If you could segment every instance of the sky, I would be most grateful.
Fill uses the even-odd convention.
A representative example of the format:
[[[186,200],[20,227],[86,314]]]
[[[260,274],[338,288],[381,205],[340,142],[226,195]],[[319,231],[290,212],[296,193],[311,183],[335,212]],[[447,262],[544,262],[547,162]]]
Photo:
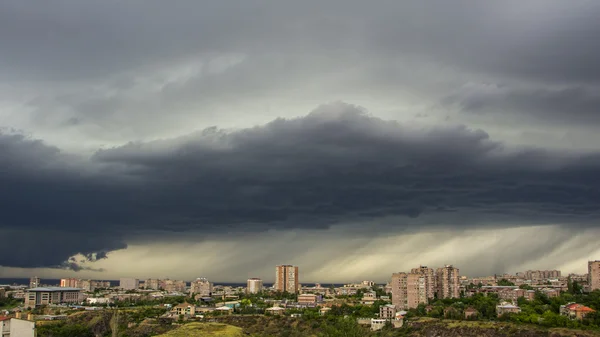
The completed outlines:
[[[437,267],[452,263],[465,276],[480,276],[536,269],[560,269],[565,273],[586,273],[588,260],[600,259],[599,235],[600,205],[600,58],[600,3],[592,0],[464,1],[267,1],[117,0],[95,1],[60,0],[45,2],[25,0],[0,3],[0,277],[165,278],[191,280],[201,276],[220,282],[239,282],[253,276],[273,282],[276,264],[299,265],[301,282],[388,281],[393,273],[423,265]]]

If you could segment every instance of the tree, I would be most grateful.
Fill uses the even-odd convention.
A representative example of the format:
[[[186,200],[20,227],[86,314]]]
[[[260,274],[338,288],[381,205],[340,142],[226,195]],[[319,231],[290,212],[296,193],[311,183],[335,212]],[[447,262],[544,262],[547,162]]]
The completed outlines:
[[[512,282],[508,281],[508,280],[503,278],[502,280],[501,278],[501,280],[497,282],[498,286],[514,286],[516,285]]]

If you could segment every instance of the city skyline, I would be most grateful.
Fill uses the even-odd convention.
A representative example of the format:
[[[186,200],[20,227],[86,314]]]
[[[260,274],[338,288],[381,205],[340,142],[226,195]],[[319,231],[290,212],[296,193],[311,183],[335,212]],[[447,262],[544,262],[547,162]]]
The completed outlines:
[[[273,266],[285,263],[300,267],[300,280],[328,283],[365,279],[387,280],[392,273],[424,265],[438,267],[453,263],[466,275],[482,276],[535,269],[558,269],[567,273],[585,274],[587,261],[599,258],[600,212],[600,113],[600,81],[599,2],[569,2],[553,0],[433,3],[414,0],[374,4],[356,0],[281,2],[183,0],[176,6],[168,2],[133,0],[128,2],[59,0],[40,3],[26,0],[0,3],[0,217],[0,277],[82,278],[99,279],[141,278],[208,279],[243,282],[253,277],[274,281]]]

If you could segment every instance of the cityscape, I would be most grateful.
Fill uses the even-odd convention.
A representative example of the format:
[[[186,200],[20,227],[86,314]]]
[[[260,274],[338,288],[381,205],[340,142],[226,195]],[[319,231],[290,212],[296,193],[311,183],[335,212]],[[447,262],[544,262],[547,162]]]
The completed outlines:
[[[58,285],[45,284],[39,277],[31,277],[28,285],[0,285],[0,299],[10,298],[23,303],[3,312],[2,321],[2,336],[35,336],[36,322],[67,320],[70,314],[47,314],[52,312],[109,310],[123,306],[149,302],[164,310],[159,319],[177,321],[205,319],[211,317],[245,315],[249,304],[251,313],[266,315],[289,315],[296,318],[302,317],[303,310],[316,310],[321,316],[330,314],[335,308],[352,303],[376,308],[375,317],[357,317],[357,323],[368,327],[372,331],[382,330],[388,323],[392,328],[402,328],[407,315],[421,306],[428,313],[435,309],[432,304],[437,300],[474,298],[481,295],[498,299],[494,314],[499,318],[521,313],[519,301],[535,301],[539,295],[549,299],[560,297],[565,292],[593,293],[600,290],[600,260],[588,262],[588,273],[563,275],[560,270],[528,270],[514,274],[506,274],[472,278],[462,275],[456,266],[446,265],[436,268],[418,266],[409,271],[393,273],[389,282],[382,284],[366,280],[361,282],[341,285],[301,285],[300,266],[281,265],[275,266],[275,282],[270,286],[264,284],[261,278],[249,278],[245,286],[231,286],[215,284],[206,278],[198,278],[188,283],[182,280],[121,278],[115,286],[109,281],[90,280],[75,278],[63,278]],[[583,321],[597,311],[580,303],[571,302],[560,306],[560,314],[569,319]],[[476,319],[480,313],[473,307],[466,307],[461,314],[464,319]],[[266,306],[253,308],[245,296],[259,296]],[[181,303],[171,303],[168,299],[186,299]],[[46,312],[40,312],[40,308],[45,308]]]

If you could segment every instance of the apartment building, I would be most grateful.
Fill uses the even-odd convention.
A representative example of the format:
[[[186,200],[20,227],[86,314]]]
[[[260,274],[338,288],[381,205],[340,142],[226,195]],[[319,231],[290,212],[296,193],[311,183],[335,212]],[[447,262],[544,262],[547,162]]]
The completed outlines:
[[[588,286],[590,291],[592,291],[600,289],[600,260],[596,260],[594,261],[588,261]]]
[[[392,274],[392,304],[399,310],[406,310],[416,308],[421,303],[427,303],[428,299],[427,295],[426,278],[424,275],[416,273],[409,273],[402,272]]]
[[[173,280],[167,279],[162,282],[162,287],[165,291],[170,292],[185,292],[186,290],[187,285],[185,281],[177,280]]]
[[[561,277],[561,271],[557,270],[529,270],[524,273],[524,278],[528,280],[539,280],[552,279],[556,279]]]
[[[28,289],[26,292],[24,306],[33,308],[37,306],[52,304],[72,303],[76,303],[80,301],[81,289],[77,288],[61,287],[39,287]]]
[[[41,285],[41,281],[39,277],[31,277],[30,279],[29,288],[36,288],[40,286]]]
[[[198,278],[192,282],[190,288],[190,293],[191,293],[205,297],[208,297],[212,295],[213,291],[213,285],[205,278]]]
[[[460,282],[459,269],[454,267],[451,265],[447,265],[436,270],[436,276],[437,298],[460,298]]]
[[[433,299],[435,296],[436,283],[435,273],[433,268],[429,268],[426,266],[421,266],[418,268],[413,268],[411,271],[412,274],[418,274],[423,276],[425,283],[426,295],[427,299]]]
[[[78,279],[76,278],[64,278],[60,280],[60,287],[66,287],[75,288],[77,287]]]
[[[119,288],[126,290],[135,290],[139,288],[139,279],[131,278],[121,278]]]
[[[276,277],[274,286],[276,291],[295,293],[299,292],[299,280],[298,278],[299,274],[297,266],[287,265],[280,265],[276,267]]]
[[[147,279],[144,281],[144,285],[145,289],[147,289],[158,290],[162,288],[161,285],[161,280],[159,279]]]
[[[247,284],[246,293],[251,294],[255,294],[261,292],[262,292],[263,286],[263,282],[261,279],[257,278],[251,278],[247,280]]]

